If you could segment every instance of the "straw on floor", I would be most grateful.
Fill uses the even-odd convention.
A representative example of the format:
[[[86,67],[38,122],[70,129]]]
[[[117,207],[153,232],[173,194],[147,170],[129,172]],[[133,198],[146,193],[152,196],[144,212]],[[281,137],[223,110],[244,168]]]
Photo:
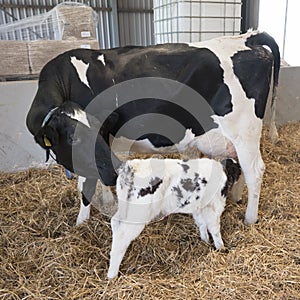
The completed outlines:
[[[0,299],[223,299],[300,299],[300,164],[300,122],[282,127],[279,131],[280,139],[276,145],[271,144],[264,129],[261,148],[266,167],[259,208],[259,222],[251,227],[243,226],[243,221],[246,205],[246,192],[242,203],[234,203],[229,198],[222,220],[222,233],[227,251],[215,251],[213,247],[201,242],[197,229],[191,217],[183,215],[172,215],[163,220],[150,224],[130,246],[121,265],[119,277],[111,282],[106,280],[111,242],[110,219],[94,208],[91,213],[91,220],[76,228],[75,223],[79,207],[79,200],[76,190],[76,179],[68,180],[60,166],[51,166],[46,169],[32,169],[22,172],[0,174]]]

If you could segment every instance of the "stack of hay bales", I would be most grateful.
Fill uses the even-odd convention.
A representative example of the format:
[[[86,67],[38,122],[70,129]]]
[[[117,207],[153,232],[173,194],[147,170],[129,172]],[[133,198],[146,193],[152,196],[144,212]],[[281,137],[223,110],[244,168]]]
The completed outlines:
[[[16,41],[10,40],[0,41],[0,51],[5,54],[5,58],[0,61],[0,80],[3,80],[26,77],[37,77],[42,68],[49,60],[66,51],[77,48],[99,49],[99,44],[96,38],[97,19],[95,13],[91,7],[84,5],[64,5],[56,6],[54,9],[58,18],[59,26],[61,31],[58,35],[62,40],[45,40],[23,41]]]

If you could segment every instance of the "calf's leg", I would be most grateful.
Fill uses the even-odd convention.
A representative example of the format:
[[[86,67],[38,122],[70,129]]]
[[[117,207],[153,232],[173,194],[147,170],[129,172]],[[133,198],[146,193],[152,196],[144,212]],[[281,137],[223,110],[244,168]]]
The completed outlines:
[[[195,222],[199,229],[200,233],[201,240],[208,244],[209,244],[209,237],[207,227],[205,222],[201,215],[202,214],[198,214],[194,213],[193,216]]]
[[[201,239],[207,243],[209,243],[208,231],[211,235],[216,249],[220,249],[224,248],[224,244],[221,236],[220,229],[220,218],[222,213],[224,209],[224,199],[217,200],[213,199],[210,204],[206,207],[202,208],[200,213],[193,214],[196,223],[200,231]],[[219,205],[216,206],[214,202],[219,201]]]
[[[109,269],[107,275],[108,279],[112,279],[118,275],[120,265],[123,258],[128,247],[133,240],[138,237],[144,228],[146,224],[140,224],[136,223],[132,224],[130,223],[126,223],[126,221],[122,221],[118,219],[117,214],[112,217],[111,221],[112,233],[112,246],[110,254],[110,262]]]

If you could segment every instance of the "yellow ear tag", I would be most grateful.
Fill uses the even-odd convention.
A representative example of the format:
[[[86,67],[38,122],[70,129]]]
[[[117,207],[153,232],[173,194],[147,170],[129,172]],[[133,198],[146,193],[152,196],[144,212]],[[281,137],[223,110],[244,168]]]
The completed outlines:
[[[45,134],[43,138],[44,138],[44,143],[46,147],[51,147],[52,146],[49,140],[46,136]]]

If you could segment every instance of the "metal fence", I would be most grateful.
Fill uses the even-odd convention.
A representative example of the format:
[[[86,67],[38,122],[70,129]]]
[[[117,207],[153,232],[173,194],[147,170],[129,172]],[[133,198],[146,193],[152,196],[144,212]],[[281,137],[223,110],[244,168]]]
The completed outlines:
[[[203,0],[175,0],[171,1],[165,0],[154,0],[154,16],[155,40],[157,43],[180,42],[195,42],[205,40],[224,35],[235,35],[240,34],[241,26],[241,12],[242,0],[211,0],[207,1]]]
[[[100,48],[108,48],[130,44],[135,45],[148,45],[154,43],[153,34],[153,21],[152,0],[70,0],[66,1],[60,0],[1,0],[0,11],[0,40],[25,40],[48,39],[59,39],[59,25],[57,20],[55,14],[48,15],[48,12],[59,4],[68,2],[71,3],[79,3],[89,5],[95,11],[97,18],[97,37]],[[33,26],[27,26],[31,21]],[[19,27],[15,26],[17,21]],[[21,28],[25,24],[26,28]]]

